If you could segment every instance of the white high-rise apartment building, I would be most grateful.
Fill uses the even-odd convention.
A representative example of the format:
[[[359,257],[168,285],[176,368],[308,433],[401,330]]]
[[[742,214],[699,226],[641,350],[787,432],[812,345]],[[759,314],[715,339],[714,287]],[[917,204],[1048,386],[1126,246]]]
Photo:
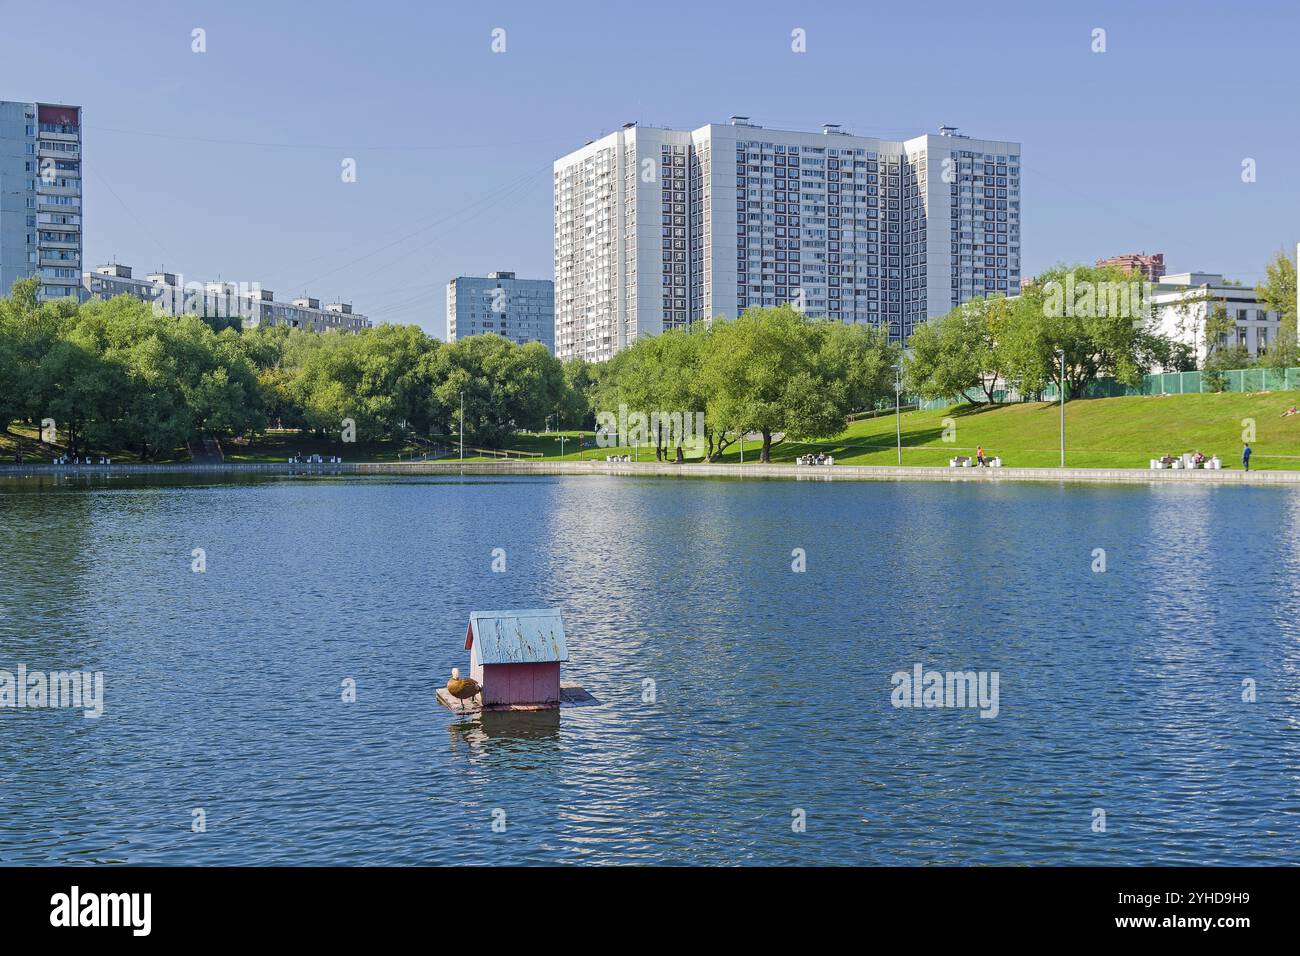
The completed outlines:
[[[1020,272],[1020,147],[1018,143],[974,140],[944,126],[939,133],[898,142],[851,135],[830,124],[817,133],[764,129],[735,116],[729,125],[712,124],[690,132],[630,124],[556,161],[554,165],[555,355],[604,361],[637,338],[717,316],[736,316],[749,307],[794,303],[810,316],[884,325],[895,338],[906,338],[917,324],[974,297],[1018,293]]]
[[[82,240],[82,189],[81,108],[76,106],[0,101],[0,296],[8,296],[15,281],[39,275],[38,299],[80,299]]]

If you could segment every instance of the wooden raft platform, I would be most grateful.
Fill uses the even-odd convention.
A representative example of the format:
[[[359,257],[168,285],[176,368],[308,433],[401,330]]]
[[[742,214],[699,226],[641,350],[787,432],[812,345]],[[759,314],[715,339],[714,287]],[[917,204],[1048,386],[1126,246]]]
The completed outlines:
[[[557,709],[557,707],[586,706],[599,703],[596,698],[579,685],[573,684],[563,684],[560,689],[560,704],[523,704],[483,706],[480,694],[466,701],[460,701],[450,695],[445,687],[439,687],[436,692],[437,702],[455,712],[472,712],[484,710],[493,712],[532,711],[541,711]]]

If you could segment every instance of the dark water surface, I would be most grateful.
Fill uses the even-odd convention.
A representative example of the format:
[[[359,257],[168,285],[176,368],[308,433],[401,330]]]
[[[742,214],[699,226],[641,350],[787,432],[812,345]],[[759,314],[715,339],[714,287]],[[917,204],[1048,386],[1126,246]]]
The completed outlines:
[[[1276,488],[541,478],[276,478],[210,483],[139,480],[0,479],[0,670],[102,670],[107,698],[99,720],[68,709],[0,708],[0,863],[555,863],[1235,864],[1300,862],[1300,629],[1300,492]],[[434,703],[452,665],[468,668],[462,640],[471,609],[562,607],[573,658],[563,673],[602,702],[553,714],[459,717]],[[983,720],[974,709],[895,709],[889,677],[918,663],[927,669],[999,672],[999,715]],[[491,571],[493,548],[506,549],[506,573]],[[794,548],[806,550],[807,572],[791,572]],[[192,549],[206,550],[207,571],[192,572]],[[357,702],[341,701],[345,679],[356,680]],[[1105,548],[1107,571],[1094,574],[1094,548]],[[191,832],[194,809],[204,810],[207,832]],[[1105,810],[1106,833],[1093,832],[1095,809]],[[1258,700],[1242,701],[1245,679],[1254,680]],[[643,702],[644,679],[655,680],[655,702]]]

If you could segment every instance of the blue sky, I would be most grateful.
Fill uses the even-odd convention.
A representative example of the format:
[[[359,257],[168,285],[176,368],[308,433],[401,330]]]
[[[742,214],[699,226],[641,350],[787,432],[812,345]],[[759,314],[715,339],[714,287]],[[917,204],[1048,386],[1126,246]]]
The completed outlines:
[[[814,129],[830,121],[858,134],[903,138],[950,124],[971,135],[1023,143],[1024,271],[1128,251],[1164,252],[1170,271],[1216,270],[1253,283],[1274,251],[1300,241],[1300,90],[1295,69],[1300,17],[1293,2],[1004,3],[1001,17],[972,2],[880,5],[857,3],[485,3],[201,2],[61,3],[57,28],[41,5],[0,1],[0,99],[64,102],[84,106],[86,259],[91,266],[113,258],[147,272],[162,266],[194,278],[260,282],[285,300],[306,291],[327,301],[345,297],[377,321],[417,323],[442,336],[446,279],[501,268],[529,278],[551,276],[550,170],[553,159],[628,121],[691,128],[742,113],[764,126]],[[206,30],[207,53],[191,53],[191,30]],[[794,28],[807,31],[807,53],[790,52]],[[1106,29],[1106,53],[1091,52],[1093,28]],[[357,182],[342,183],[341,162],[357,160]],[[506,52],[492,53],[491,32],[506,29]],[[1257,181],[1242,183],[1241,163],[1256,160]]]

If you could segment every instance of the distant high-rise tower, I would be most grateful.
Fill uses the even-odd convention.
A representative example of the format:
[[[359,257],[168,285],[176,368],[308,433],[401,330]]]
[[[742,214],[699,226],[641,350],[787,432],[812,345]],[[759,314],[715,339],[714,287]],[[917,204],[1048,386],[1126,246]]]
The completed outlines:
[[[1099,267],[1106,266],[1119,266],[1129,270],[1141,273],[1148,281],[1157,282],[1166,274],[1165,269],[1164,257],[1162,253],[1148,255],[1144,253],[1125,254],[1097,260],[1095,264]]]
[[[690,132],[629,124],[554,163],[555,353],[559,358],[607,359],[639,337],[718,316],[735,316],[750,307],[793,303],[809,316],[880,325],[896,339],[908,336],[917,324],[974,297],[1018,292],[1020,273],[1020,147],[1018,143],[974,140],[944,126],[939,133],[898,142],[852,135],[829,123],[820,133],[767,130],[734,116],[729,125],[710,124]]]
[[[514,272],[489,272],[487,277],[458,277],[448,281],[446,294],[447,326],[447,341],[452,342],[477,334],[494,333],[520,344],[538,340],[553,352],[554,320],[554,297],[552,280],[518,279]]]
[[[81,108],[74,106],[0,101],[0,295],[8,295],[15,281],[34,275],[40,275],[39,297],[43,300],[80,297],[82,274],[82,191]]]

